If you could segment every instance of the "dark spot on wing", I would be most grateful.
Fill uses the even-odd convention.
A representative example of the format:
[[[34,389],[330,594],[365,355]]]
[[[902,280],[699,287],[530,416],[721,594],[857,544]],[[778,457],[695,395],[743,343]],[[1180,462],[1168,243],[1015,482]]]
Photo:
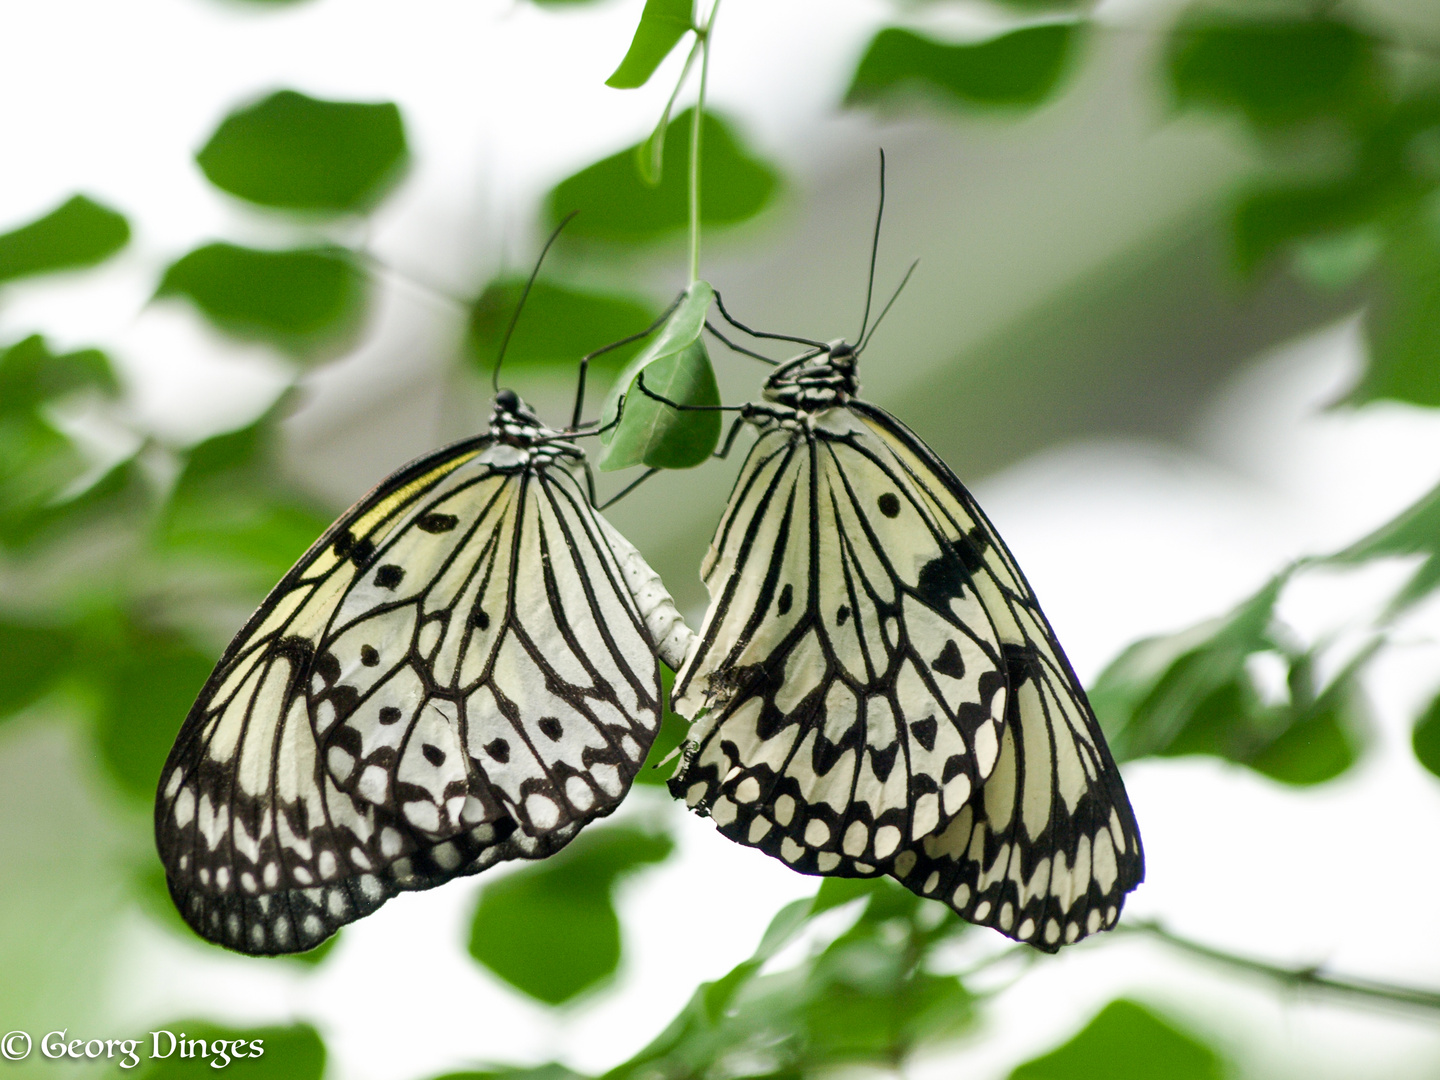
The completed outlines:
[[[539,720],[538,725],[540,731],[553,741],[558,741],[563,733],[563,727],[558,718],[552,717],[544,717]]]
[[[1012,691],[1019,688],[1026,681],[1035,676],[1038,665],[1038,661],[1031,647],[1006,643],[1002,648],[1006,667],[1007,680]]]
[[[891,744],[886,750],[870,749],[872,771],[882,784],[887,780],[894,766],[898,752],[899,746],[897,742]]]
[[[396,588],[404,578],[404,569],[396,564],[387,564],[380,566],[375,575],[375,584],[380,587],[390,589]]]
[[[900,511],[900,502],[897,496],[892,492],[886,492],[878,497],[878,505],[881,512],[888,518],[896,518]]]
[[[360,655],[361,663],[366,666],[371,667],[378,665],[380,658],[378,651],[372,645],[366,644],[361,646]]]
[[[787,583],[783,588],[780,594],[777,605],[777,610],[780,615],[787,614],[792,607],[793,599],[793,586]]]
[[[445,752],[440,748],[428,743],[422,745],[422,752],[425,758],[434,766],[438,767],[443,764],[446,758]]]
[[[388,725],[398,722],[401,718],[401,710],[393,706],[383,706],[379,712],[379,720],[381,724]]]
[[[937,731],[937,721],[931,717],[910,724],[910,731],[916,742],[928,752],[933,750]]]
[[[497,738],[485,746],[485,751],[495,760],[501,763],[508,763],[509,755],[509,749],[508,742],[502,738]]]
[[[957,643],[952,639],[947,641],[937,658],[932,662],[931,666],[936,672],[957,679],[963,679],[965,672],[965,666]]]
[[[457,525],[458,519],[455,515],[434,512],[425,514],[418,518],[416,524],[422,530],[428,533],[436,534],[450,531]]]
[[[472,625],[483,631],[487,629],[490,623],[490,619],[487,613],[481,610],[478,606],[472,609],[470,621]]]
[[[347,529],[338,533],[332,542],[332,549],[337,557],[344,559],[352,548],[355,542],[355,536]]]
[[[971,583],[971,574],[962,560],[954,553],[955,549],[949,549],[936,558],[925,564],[920,573],[917,585],[918,596],[926,605],[936,610],[945,610],[950,599],[962,596]]]
[[[357,541],[350,550],[349,557],[356,566],[362,569],[368,565],[375,553],[375,543],[368,538]]]
[[[332,684],[338,679],[341,669],[340,663],[333,653],[326,652],[319,655],[315,662],[315,669],[327,684]]]
[[[965,755],[953,755],[946,760],[940,783],[945,784],[964,771]]]
[[[850,612],[848,605],[842,605],[837,609],[836,620],[838,626],[843,626],[849,618]]]

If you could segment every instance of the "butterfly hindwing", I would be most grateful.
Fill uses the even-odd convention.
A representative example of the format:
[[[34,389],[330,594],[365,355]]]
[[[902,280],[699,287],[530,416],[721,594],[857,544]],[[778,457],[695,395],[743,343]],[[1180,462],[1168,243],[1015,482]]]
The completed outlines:
[[[627,581],[646,578],[632,547],[619,552],[567,467],[539,459],[525,465],[514,447],[483,437],[435,453],[395,475],[338,521],[284,578],[226,652],[185,723],[164,771],[156,811],[157,840],[176,905],[201,935],[244,952],[273,953],[306,949],[402,890],[426,888],[513,857],[538,857],[562,847],[585,823],[614,809],[647,753],[659,722],[659,676],[646,622],[669,598],[639,607]]]

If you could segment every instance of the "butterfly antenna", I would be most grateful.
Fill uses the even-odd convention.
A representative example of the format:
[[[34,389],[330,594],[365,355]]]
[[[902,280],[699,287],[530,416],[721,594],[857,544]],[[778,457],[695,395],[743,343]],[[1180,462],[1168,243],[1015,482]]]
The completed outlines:
[[[562,231],[579,211],[572,211],[558,224],[545,243],[518,300],[504,335],[492,372],[492,392],[499,392],[499,372],[512,335],[532,287],[536,280],[545,256]]]
[[[885,155],[882,147],[879,152],[879,200],[872,242],[865,308],[861,329],[856,338],[857,342],[864,341],[872,302],[874,281],[885,199]]]
[[[903,290],[918,265],[919,261],[918,257],[911,265],[878,317],[868,336],[864,338],[855,350],[857,355],[862,352]]]

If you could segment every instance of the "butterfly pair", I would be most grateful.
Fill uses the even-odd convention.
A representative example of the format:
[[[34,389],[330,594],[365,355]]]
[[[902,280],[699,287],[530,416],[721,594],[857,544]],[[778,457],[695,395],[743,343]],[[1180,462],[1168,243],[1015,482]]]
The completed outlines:
[[[599,514],[579,480],[578,416],[568,431],[547,429],[512,391],[497,391],[488,432],[425,456],[391,476],[338,520],[277,586],[227,649],[187,718],[161,775],[155,821],[158,846],[176,906],[201,936],[246,953],[304,951],[401,891],[428,888],[512,858],[543,858],[620,803],[647,754],[662,716],[658,658],[677,670],[673,707],[694,722],[670,789],[729,836],[813,875],[890,876],[972,920],[1049,951],[1109,925],[1144,872],[1138,832],[1118,773],[1083,692],[1012,556],[955,475],[897,419],[857,398],[857,347],[818,343],[778,368],[740,418],[757,431],[701,571],[712,599],[700,634],[690,634],[655,572]]]

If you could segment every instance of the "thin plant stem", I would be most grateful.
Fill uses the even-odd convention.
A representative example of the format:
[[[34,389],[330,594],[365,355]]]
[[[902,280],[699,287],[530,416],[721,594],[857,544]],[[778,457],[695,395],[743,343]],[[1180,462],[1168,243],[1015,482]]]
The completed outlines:
[[[1234,954],[1184,937],[1167,930],[1160,922],[1123,923],[1121,928],[1154,937],[1179,950],[1236,969],[1258,974],[1290,987],[1312,989],[1348,997],[1430,1010],[1440,1010],[1440,991],[1391,984],[1373,980],[1325,974],[1320,967],[1287,968],[1254,958]]]
[[[711,34],[721,0],[714,0],[705,27],[697,32],[701,54],[700,78],[696,105],[692,119],[689,180],[690,268],[689,280],[691,285],[699,280],[700,250],[700,174],[702,131],[702,123],[708,80],[708,68]]]

